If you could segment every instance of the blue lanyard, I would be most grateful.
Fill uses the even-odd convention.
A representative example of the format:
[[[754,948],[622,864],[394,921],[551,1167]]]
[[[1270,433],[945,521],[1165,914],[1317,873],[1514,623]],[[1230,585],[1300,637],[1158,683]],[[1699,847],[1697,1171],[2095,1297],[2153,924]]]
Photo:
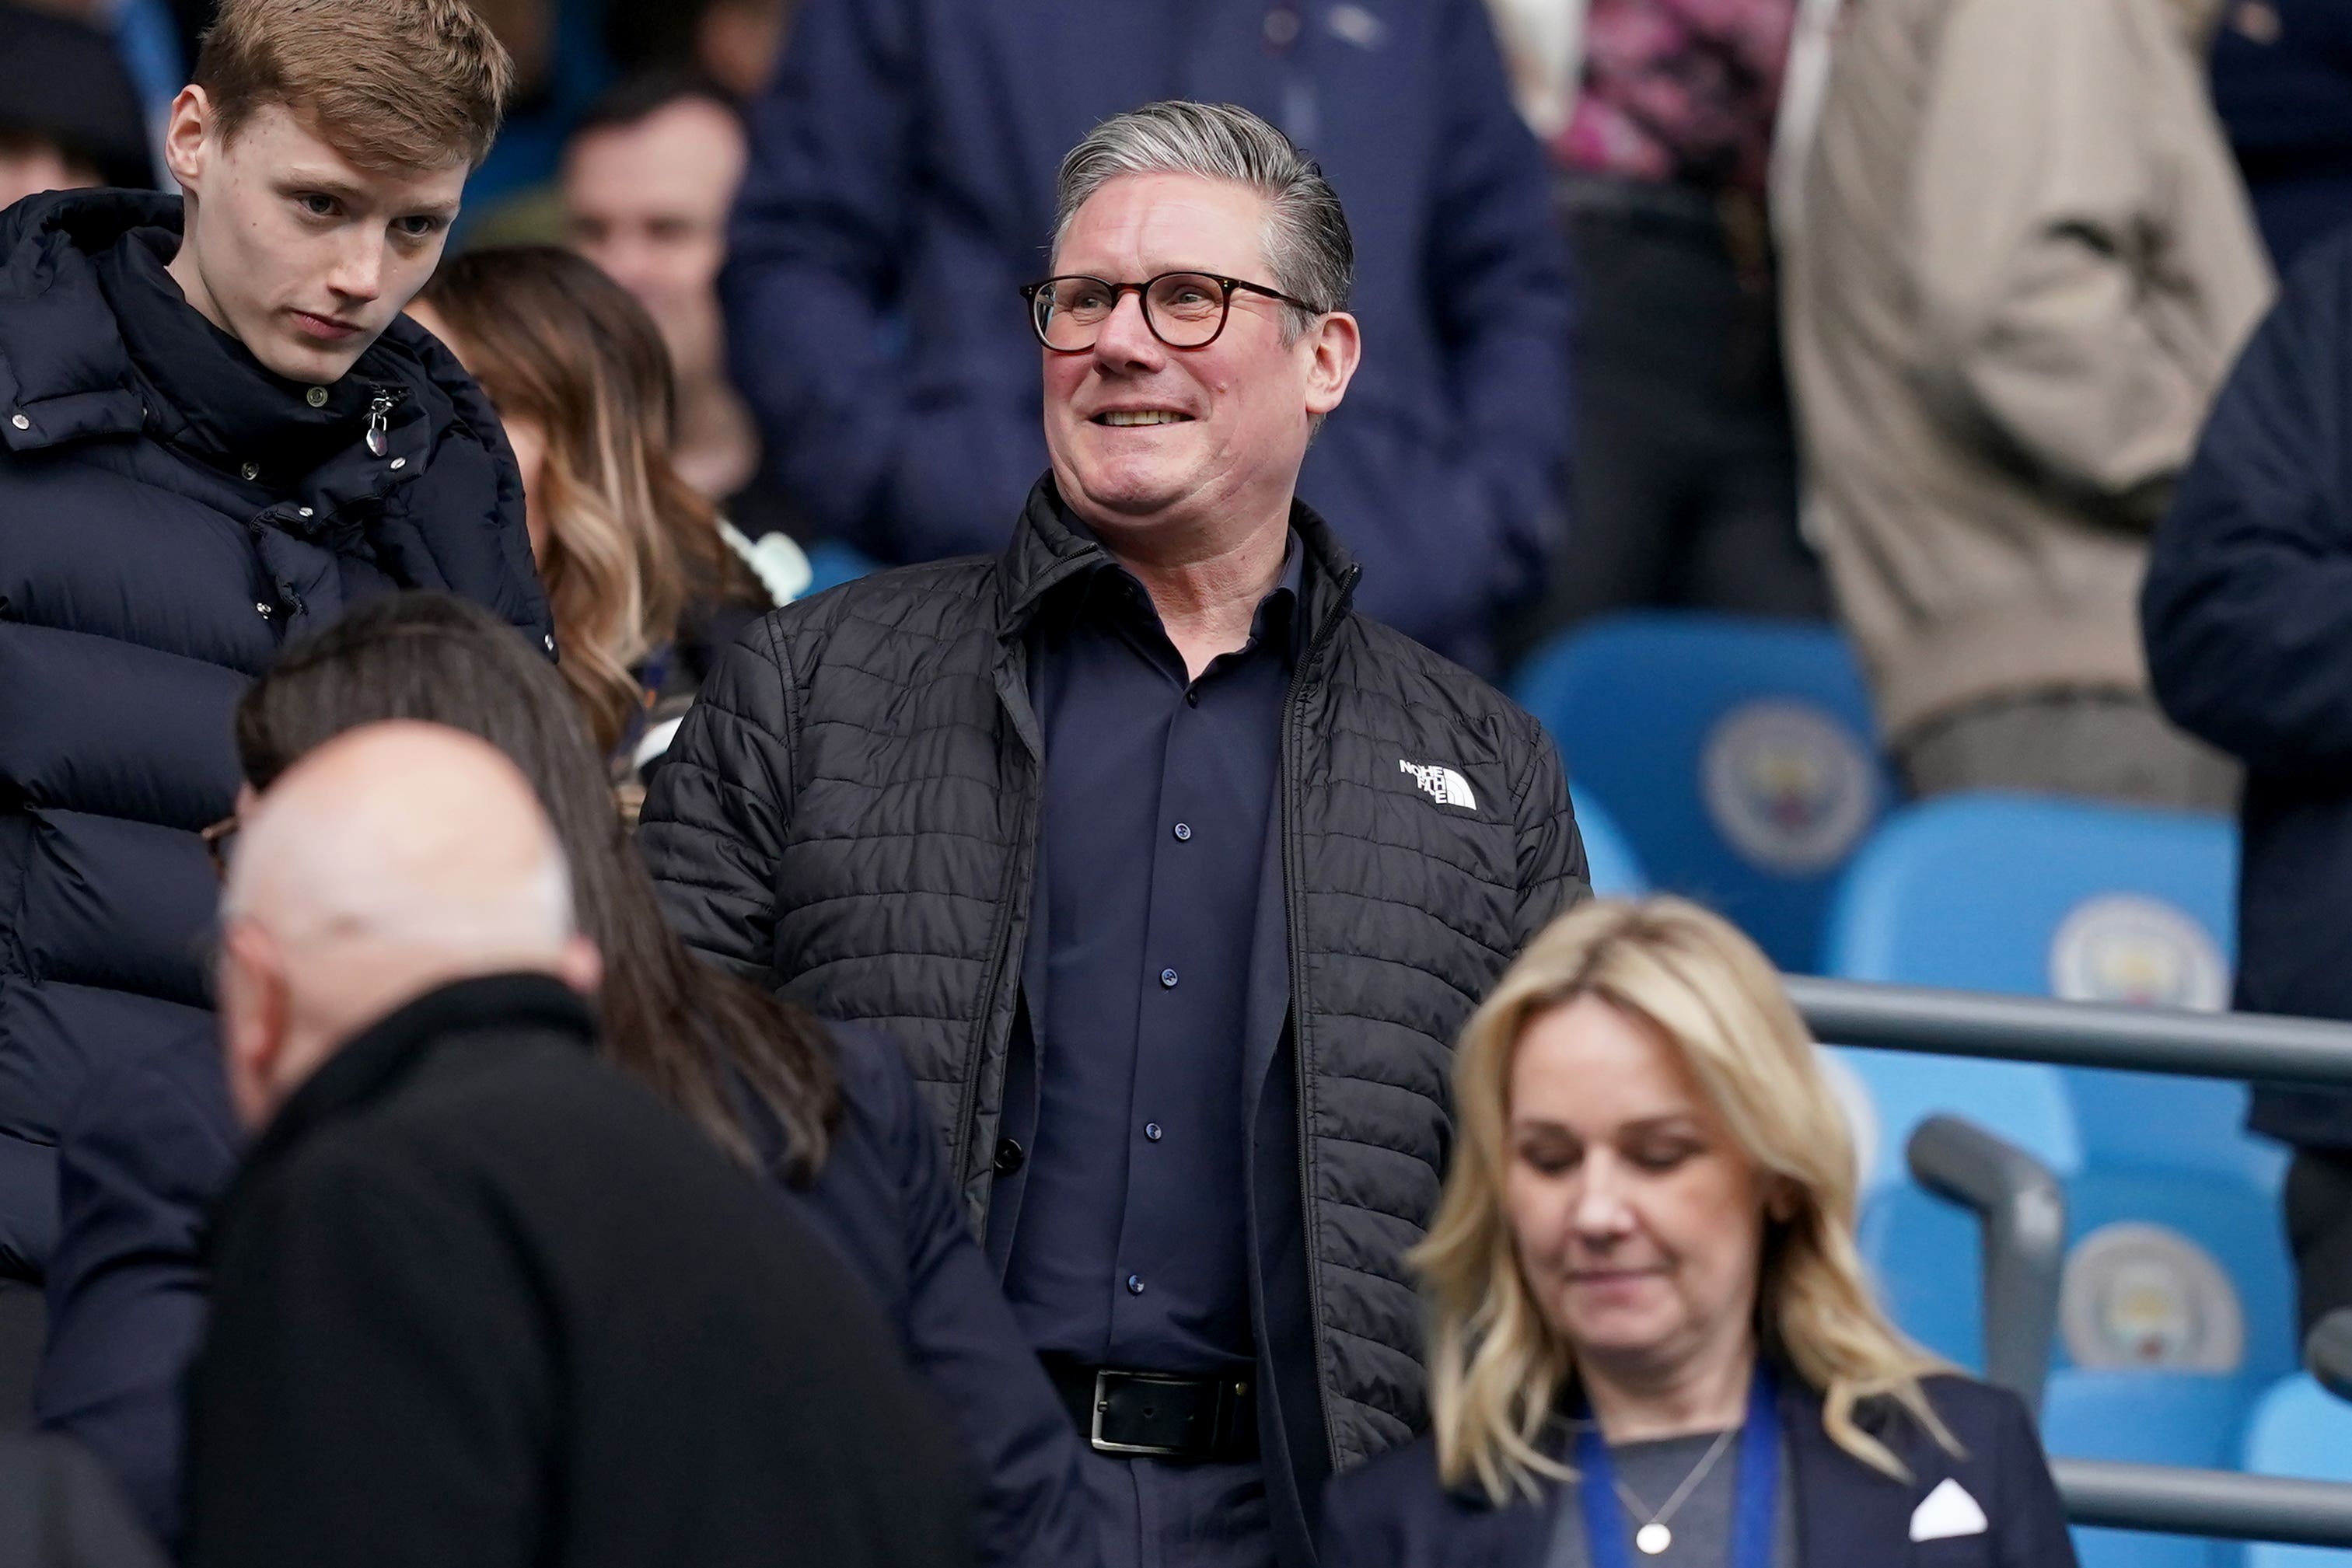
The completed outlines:
[[[1771,1375],[1759,1357],[1738,1445],[1729,1568],[1770,1568],[1774,1542],[1780,1452],[1780,1425]],[[1617,1494],[1612,1458],[1596,1421],[1587,1421],[1579,1434],[1576,1448],[1580,1501],[1591,1568],[1633,1568],[1633,1562],[1625,1511]]]

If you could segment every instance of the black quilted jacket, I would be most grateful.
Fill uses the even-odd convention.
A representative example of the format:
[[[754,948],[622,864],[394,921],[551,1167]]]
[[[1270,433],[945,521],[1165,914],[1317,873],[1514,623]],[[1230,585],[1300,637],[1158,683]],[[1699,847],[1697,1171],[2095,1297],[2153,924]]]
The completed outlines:
[[[1007,552],[872,576],[771,614],[724,655],[682,728],[646,810],[641,836],[674,919],[693,946],[738,971],[768,980],[823,1015],[879,1023],[904,1042],[950,1140],[954,1171],[983,1223],[1029,921],[1042,775],[1039,728],[1029,701],[1024,632],[1042,594],[1103,555],[1062,522],[1050,481],[1041,482]],[[1313,1359],[1328,1458],[1344,1466],[1398,1444],[1424,1424],[1416,1296],[1399,1259],[1432,1214],[1452,1139],[1447,1082],[1451,1041],[1471,1010],[1528,937],[1585,888],[1586,863],[1558,754],[1535,721],[1477,678],[1349,608],[1359,570],[1303,505],[1293,518],[1306,548],[1308,640],[1288,702],[1280,764],[1282,847],[1291,950],[1291,1011]]]

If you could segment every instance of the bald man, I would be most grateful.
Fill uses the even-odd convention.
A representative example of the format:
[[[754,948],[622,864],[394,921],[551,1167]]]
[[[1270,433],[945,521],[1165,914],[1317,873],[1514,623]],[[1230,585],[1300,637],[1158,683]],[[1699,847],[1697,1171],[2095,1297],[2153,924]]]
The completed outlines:
[[[521,775],[488,745],[447,728],[402,722],[352,731],[299,763],[247,811],[222,905],[219,996],[232,1099],[258,1135],[216,1225],[213,1321],[191,1380],[187,1559],[198,1565],[560,1565],[950,1564],[970,1561],[954,1463],[864,1297],[771,1197],[647,1093],[594,1059],[596,953],[573,928],[571,881],[553,833]]]

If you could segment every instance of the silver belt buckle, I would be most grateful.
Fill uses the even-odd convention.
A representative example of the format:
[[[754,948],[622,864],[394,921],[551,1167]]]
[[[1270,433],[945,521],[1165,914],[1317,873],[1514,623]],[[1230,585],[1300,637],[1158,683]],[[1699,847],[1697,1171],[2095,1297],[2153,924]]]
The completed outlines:
[[[1103,1423],[1108,1402],[1106,1379],[1115,1375],[1131,1384],[1159,1383],[1179,1387],[1196,1382],[1193,1378],[1157,1376],[1149,1374],[1129,1373],[1100,1369],[1096,1375],[1089,1439],[1091,1448],[1100,1453],[1146,1457],[1181,1458],[1192,1450],[1165,1445],[1117,1443],[1103,1437]]]

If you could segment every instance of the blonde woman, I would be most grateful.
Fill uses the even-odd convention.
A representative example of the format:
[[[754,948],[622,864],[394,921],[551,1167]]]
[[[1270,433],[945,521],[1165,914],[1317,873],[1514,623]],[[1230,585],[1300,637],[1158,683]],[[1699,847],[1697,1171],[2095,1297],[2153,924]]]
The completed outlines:
[[[1454,1064],[1458,1143],[1435,1223],[1412,1258],[1432,1301],[1432,1433],[1331,1484],[1325,1505],[1323,1562],[1338,1568],[2072,1568],[2075,1559],[2032,1422],[2014,1396],[1954,1374],[1899,1336],[1871,1300],[1853,1242],[1854,1181],[1850,1140],[1813,1046],[1763,955],[1727,924],[1693,904],[1665,898],[1585,903],[1539,934],[1465,1028]]]

